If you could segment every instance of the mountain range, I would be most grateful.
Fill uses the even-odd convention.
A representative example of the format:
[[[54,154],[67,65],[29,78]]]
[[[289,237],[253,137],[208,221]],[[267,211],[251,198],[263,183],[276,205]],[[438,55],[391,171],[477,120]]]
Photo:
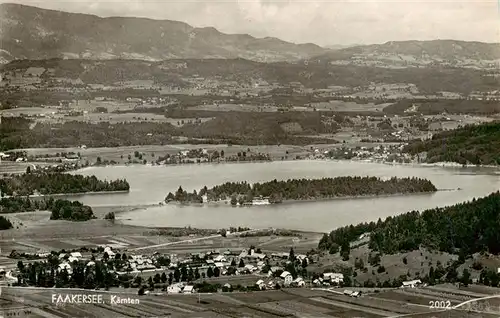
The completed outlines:
[[[129,17],[114,17],[102,18],[94,15],[74,13],[43,9],[31,6],[7,3],[0,5],[0,63],[6,63],[16,59],[42,59],[59,58],[104,60],[115,59],[129,59],[152,61],[171,59],[231,59],[240,58],[260,62],[279,62],[304,61],[343,65],[371,66],[393,68],[445,66],[484,69],[497,69],[500,62],[500,44],[449,40],[417,41],[393,41],[382,44],[366,45],[332,45],[324,48],[314,44],[295,44],[271,37],[257,38],[247,34],[224,34],[211,27],[197,28],[183,22]]]
[[[175,58],[242,58],[265,62],[297,60],[324,53],[329,50],[314,44],[294,44],[270,37],[256,38],[246,34],[224,34],[212,27],[196,28],[182,22],[166,20],[154,20],[145,18],[123,17],[102,18],[94,15],[71,13],[42,9],[30,6],[9,3],[0,5],[0,39],[0,58],[5,62],[15,59],[74,58],[105,59],[121,58],[126,59],[161,60]]]

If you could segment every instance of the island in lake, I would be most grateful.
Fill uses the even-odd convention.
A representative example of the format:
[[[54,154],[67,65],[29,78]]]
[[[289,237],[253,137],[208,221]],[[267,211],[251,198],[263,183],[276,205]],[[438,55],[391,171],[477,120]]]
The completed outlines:
[[[209,188],[205,187],[198,191],[188,192],[181,187],[174,193],[169,192],[164,202],[195,203],[220,202],[229,201],[233,206],[242,205],[276,204],[286,201],[296,201],[317,200],[337,198],[394,195],[434,192],[438,190],[429,180],[418,178],[395,178],[383,179],[375,177],[356,177],[344,177],[313,179],[291,179],[284,181],[273,180],[268,182],[251,184],[246,182],[229,182]]]

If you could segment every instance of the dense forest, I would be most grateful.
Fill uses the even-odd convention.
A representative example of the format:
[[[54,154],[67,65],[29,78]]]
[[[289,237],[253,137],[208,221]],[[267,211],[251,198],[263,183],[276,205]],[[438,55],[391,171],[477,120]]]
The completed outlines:
[[[95,218],[91,207],[84,205],[77,201],[73,201],[51,198],[35,199],[31,199],[24,197],[12,197],[8,198],[0,198],[0,213],[7,213],[30,212],[40,210],[47,210],[52,212],[50,219],[53,220],[57,220],[61,219],[75,221],[86,221]]]
[[[44,195],[53,194],[75,193],[94,192],[117,191],[128,191],[130,188],[129,184],[125,179],[121,180],[105,181],[97,179],[95,176],[86,176],[61,173],[30,172],[25,174],[12,176],[8,178],[4,178],[0,180],[0,190],[3,195],[32,195],[37,192]]]
[[[321,143],[332,142],[331,139],[321,138],[317,134],[328,133],[335,133],[338,129],[338,125],[324,122],[322,116],[327,114],[316,112],[288,112],[284,113],[256,112],[210,112],[213,119],[202,123],[188,123],[180,127],[167,123],[147,121],[145,116],[142,121],[114,123],[105,122],[91,123],[75,121],[67,121],[63,123],[38,123],[29,129],[29,120],[4,118],[0,131],[0,151],[14,149],[45,147],[50,148],[84,146],[91,147],[111,147],[141,145],[159,145],[179,143],[206,144],[238,144],[251,145],[274,144],[290,144],[307,145],[313,143]],[[301,137],[296,133],[286,131],[280,124],[297,123],[301,126]],[[317,137],[305,137],[313,135]]]
[[[318,247],[323,250],[329,250],[334,253],[340,248],[342,252],[349,250],[349,243],[358,239],[361,234],[371,232],[369,246],[373,250],[388,254],[415,250],[421,247],[444,252],[466,255],[470,255],[477,252],[486,251],[495,254],[500,254],[500,201],[500,191],[485,197],[447,207],[426,210],[422,212],[414,211],[375,222],[361,224],[339,228],[324,236],[320,241]]]
[[[232,204],[236,205],[236,199],[241,203],[250,202],[256,197],[264,197],[269,198],[269,203],[279,203],[283,200],[309,200],[327,198],[355,196],[384,195],[429,192],[437,191],[436,187],[428,180],[416,178],[398,178],[394,177],[386,180],[374,177],[338,177],[336,178],[308,179],[290,179],[286,181],[281,181],[275,180],[267,182],[250,184],[246,182],[229,182],[215,186],[209,189],[206,186],[198,192],[187,193],[181,186],[175,194],[169,192],[165,201],[193,202],[202,202],[202,196],[206,195],[209,201],[223,200],[231,197]]]
[[[477,125],[469,125],[455,130],[442,132],[433,136],[431,140],[423,141],[416,141],[406,146],[403,151],[415,155],[423,152],[427,152],[426,161],[430,163],[439,162],[454,162],[462,164],[491,165],[500,165],[500,122],[495,122]]]
[[[8,219],[3,216],[0,216],[0,230],[5,230],[9,229],[13,227],[12,223]]]

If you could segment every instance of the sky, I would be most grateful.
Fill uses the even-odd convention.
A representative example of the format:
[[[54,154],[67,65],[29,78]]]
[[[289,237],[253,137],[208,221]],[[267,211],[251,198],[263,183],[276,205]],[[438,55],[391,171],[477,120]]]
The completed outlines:
[[[489,42],[500,42],[500,0],[387,0],[383,1],[363,0],[325,0],[321,1],[291,0],[111,0],[100,1],[59,0],[0,0],[0,2],[20,3],[45,8],[73,12],[94,14],[102,17],[115,16],[133,16],[182,21],[196,27],[212,26],[225,33],[246,33],[256,37],[275,37],[295,43],[315,43],[322,46],[337,45],[382,43],[389,41],[448,39]]]

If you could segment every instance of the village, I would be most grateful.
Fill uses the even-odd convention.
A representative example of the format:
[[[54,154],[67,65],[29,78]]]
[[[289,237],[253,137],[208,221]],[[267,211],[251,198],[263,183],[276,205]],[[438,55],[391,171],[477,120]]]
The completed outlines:
[[[117,278],[118,283],[111,286],[104,283],[105,289],[115,291],[122,290],[127,291],[131,288],[137,288],[139,295],[187,294],[209,292],[236,292],[274,290],[284,288],[329,288],[340,289],[345,296],[358,297],[362,295],[361,290],[350,290],[350,283],[344,282],[344,274],[339,272],[329,272],[317,273],[308,271],[308,265],[314,262],[314,257],[310,257],[305,254],[294,254],[293,248],[287,253],[266,253],[253,246],[238,252],[237,250],[215,250],[187,255],[153,253],[149,254],[140,254],[108,245],[90,249],[85,248],[69,252],[64,251],[56,252],[41,251],[31,254],[12,251],[9,257],[18,260],[16,268],[8,269],[0,267],[3,285],[14,286],[29,286],[34,278],[37,287],[52,287],[40,285],[41,273],[36,278],[28,277],[32,267],[41,264],[55,266],[55,287],[61,288],[62,276],[71,286],[75,283],[72,277],[77,275],[78,268],[84,268],[82,273],[86,278],[94,276],[95,285],[83,287],[97,290],[104,286],[99,280],[99,271],[104,267]],[[423,286],[421,280],[402,281],[401,288],[412,288]],[[100,275],[102,280],[107,279]]]

